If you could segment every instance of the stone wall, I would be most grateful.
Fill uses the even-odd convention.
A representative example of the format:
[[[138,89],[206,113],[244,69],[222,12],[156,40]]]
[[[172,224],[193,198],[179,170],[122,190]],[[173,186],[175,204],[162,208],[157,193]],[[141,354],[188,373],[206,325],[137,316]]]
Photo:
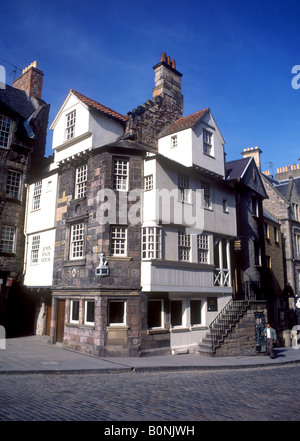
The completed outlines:
[[[255,317],[255,313],[264,313],[265,321],[267,321],[267,307],[266,302],[250,302],[250,306],[246,313],[224,339],[224,341],[216,351],[216,356],[222,357],[229,356],[253,356],[257,354],[256,349]]]

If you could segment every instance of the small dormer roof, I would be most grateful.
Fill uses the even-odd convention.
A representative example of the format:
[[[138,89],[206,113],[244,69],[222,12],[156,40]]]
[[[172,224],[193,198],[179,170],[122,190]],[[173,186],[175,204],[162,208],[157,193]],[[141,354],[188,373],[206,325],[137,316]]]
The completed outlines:
[[[206,108],[190,115],[180,118],[170,125],[159,134],[159,138],[181,131],[186,129],[195,127],[203,118],[209,111],[210,113],[210,108]]]

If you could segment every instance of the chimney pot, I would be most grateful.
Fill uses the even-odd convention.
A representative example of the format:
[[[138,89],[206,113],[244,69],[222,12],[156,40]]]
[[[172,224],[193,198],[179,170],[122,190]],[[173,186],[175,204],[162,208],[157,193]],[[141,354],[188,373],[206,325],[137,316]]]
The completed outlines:
[[[170,65],[170,56],[167,56],[167,64]]]
[[[161,60],[159,61],[163,62],[166,62],[166,54],[167,53],[163,52],[161,54]]]
[[[176,69],[175,64],[175,60],[171,60],[171,67],[174,69]]]

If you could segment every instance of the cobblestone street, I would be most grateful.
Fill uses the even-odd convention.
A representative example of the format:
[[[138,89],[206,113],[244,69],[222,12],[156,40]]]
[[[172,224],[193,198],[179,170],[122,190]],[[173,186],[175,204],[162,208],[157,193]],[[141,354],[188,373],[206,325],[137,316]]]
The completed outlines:
[[[148,373],[89,374],[83,375],[42,374],[34,375],[0,375],[0,421],[158,421],[162,422],[223,421],[300,421],[300,386],[299,382],[300,366],[286,366],[273,368],[198,372],[188,372],[170,373],[166,372]]]

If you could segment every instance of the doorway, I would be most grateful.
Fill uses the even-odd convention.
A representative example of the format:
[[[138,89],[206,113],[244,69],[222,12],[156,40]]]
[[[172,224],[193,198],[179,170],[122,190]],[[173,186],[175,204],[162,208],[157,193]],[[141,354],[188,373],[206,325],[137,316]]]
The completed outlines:
[[[62,343],[63,341],[64,335],[65,315],[65,300],[57,300],[57,304],[56,323],[56,337],[55,341],[58,342]]]

